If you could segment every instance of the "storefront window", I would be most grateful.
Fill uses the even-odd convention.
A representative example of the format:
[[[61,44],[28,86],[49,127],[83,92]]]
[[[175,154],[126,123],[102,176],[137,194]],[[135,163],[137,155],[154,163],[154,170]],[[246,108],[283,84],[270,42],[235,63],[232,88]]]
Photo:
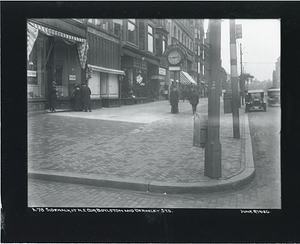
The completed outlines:
[[[28,61],[27,62],[27,82],[28,84],[32,84],[37,85],[37,57],[36,48],[33,48],[33,49],[30,56],[30,60]]]
[[[58,86],[62,86],[62,80],[63,66],[61,65],[56,65],[55,74],[55,79],[54,79],[56,82]]]
[[[137,31],[136,24],[134,19],[129,19],[128,22],[128,41],[132,43],[137,45]]]
[[[39,35],[36,40],[29,56],[29,59],[27,63],[27,98],[45,98],[46,93],[45,78],[45,74],[46,54],[49,52],[51,39],[52,38],[41,35]]]

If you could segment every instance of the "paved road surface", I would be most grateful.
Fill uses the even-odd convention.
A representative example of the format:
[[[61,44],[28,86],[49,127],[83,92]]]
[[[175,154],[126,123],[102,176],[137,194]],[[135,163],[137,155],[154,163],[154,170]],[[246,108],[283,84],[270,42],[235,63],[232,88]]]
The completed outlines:
[[[41,203],[48,202],[49,206],[62,207],[100,207],[105,208],[109,207],[114,208],[142,208],[146,206],[152,208],[207,208],[262,209],[280,208],[280,188],[278,146],[279,146],[278,123],[274,123],[274,118],[278,118],[279,114],[280,108],[271,108],[265,113],[250,113],[249,117],[251,129],[251,134],[253,138],[253,147],[255,159],[255,164],[257,167],[257,176],[253,183],[238,190],[218,193],[194,194],[182,194],[178,195],[146,193],[133,191],[104,188],[99,188],[92,186],[70,184],[35,180],[29,179],[29,199],[34,199],[34,201],[29,202],[30,206],[40,206]],[[207,109],[204,104],[202,110]],[[272,151],[268,151],[270,147]]]
[[[267,202],[270,207],[281,208],[281,188],[280,165],[280,139],[281,123],[280,125],[281,112],[280,107],[267,107],[267,112],[251,112],[249,115],[250,130],[252,141],[254,161],[256,172],[256,176],[251,189],[253,191],[259,196],[261,203],[267,205]]]

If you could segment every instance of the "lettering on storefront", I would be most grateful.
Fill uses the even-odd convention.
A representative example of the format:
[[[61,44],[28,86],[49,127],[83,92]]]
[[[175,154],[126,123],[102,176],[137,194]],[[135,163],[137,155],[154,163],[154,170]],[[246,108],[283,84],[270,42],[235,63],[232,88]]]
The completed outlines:
[[[180,71],[180,66],[170,66],[169,69],[171,71]]]
[[[76,80],[76,75],[69,75],[69,80]]]
[[[30,77],[36,77],[36,71],[28,70],[27,71],[27,76]]]
[[[159,75],[164,75],[165,77],[166,73],[166,69],[159,67]]]

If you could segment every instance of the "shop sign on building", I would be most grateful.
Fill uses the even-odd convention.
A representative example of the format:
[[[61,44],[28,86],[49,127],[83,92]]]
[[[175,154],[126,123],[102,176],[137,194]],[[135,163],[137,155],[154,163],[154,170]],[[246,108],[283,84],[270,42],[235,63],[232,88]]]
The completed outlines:
[[[27,71],[27,76],[30,77],[36,77],[36,71],[28,70]]]
[[[166,69],[159,67],[159,75],[164,75],[165,77],[166,73]]]
[[[76,80],[76,75],[69,75],[69,80]]]
[[[136,78],[137,83],[141,84],[140,83],[142,82],[143,78],[141,75],[138,75]]]
[[[180,71],[180,66],[170,66],[169,69],[171,71]]]

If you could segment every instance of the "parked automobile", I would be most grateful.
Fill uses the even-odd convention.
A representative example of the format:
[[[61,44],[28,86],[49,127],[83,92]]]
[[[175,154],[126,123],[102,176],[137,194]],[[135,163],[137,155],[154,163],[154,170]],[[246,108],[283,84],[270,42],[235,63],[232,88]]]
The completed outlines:
[[[248,90],[246,94],[245,101],[246,101],[245,112],[258,111],[265,111],[266,113],[266,104],[264,96],[264,90],[260,89],[256,89],[258,90]]]
[[[276,106],[280,105],[280,88],[272,88],[268,89],[267,96],[268,96],[267,103],[268,101],[268,106]]]

